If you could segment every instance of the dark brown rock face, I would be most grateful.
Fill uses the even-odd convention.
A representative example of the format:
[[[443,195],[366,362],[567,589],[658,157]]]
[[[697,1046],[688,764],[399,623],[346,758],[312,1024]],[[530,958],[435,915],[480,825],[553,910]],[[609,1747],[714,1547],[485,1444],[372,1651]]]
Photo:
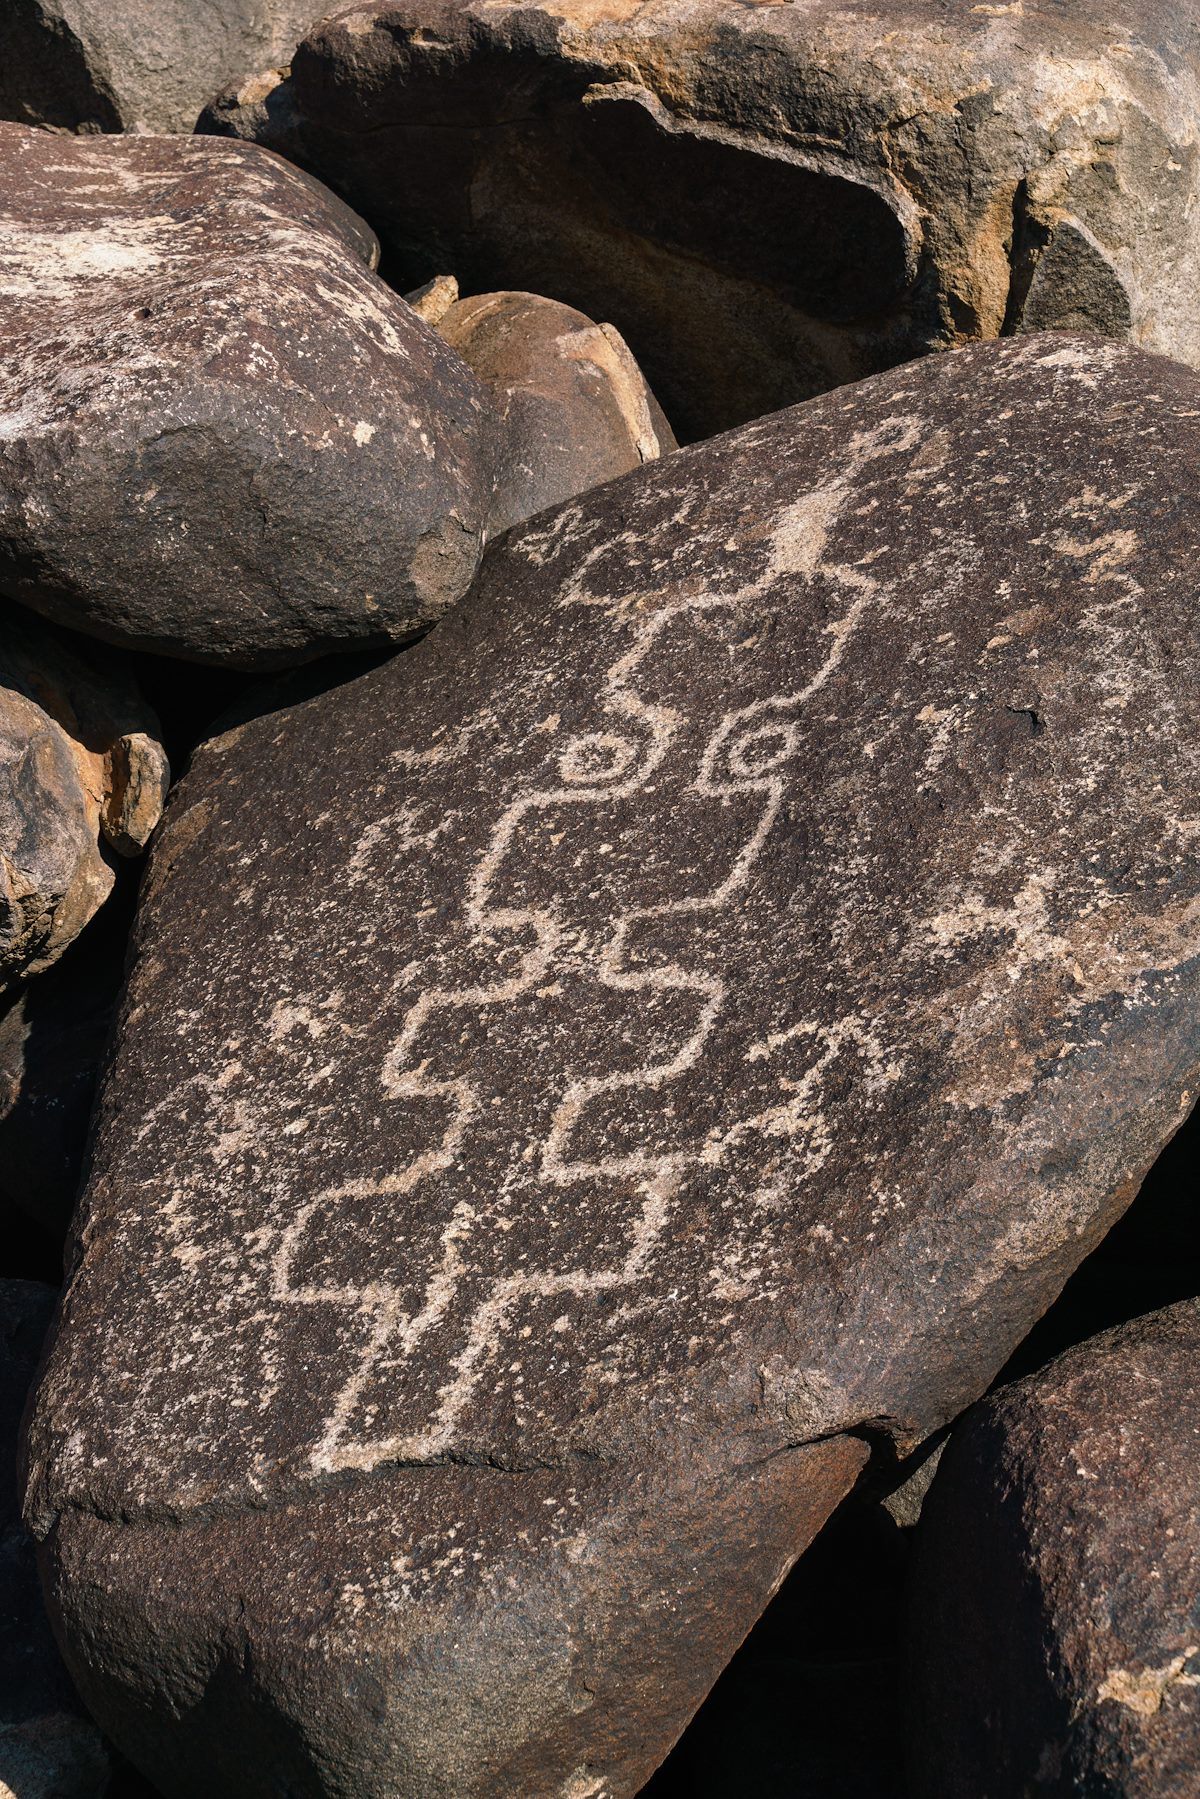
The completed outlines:
[[[1063,328],[1126,336],[1194,363],[1200,356],[1194,304],[1200,254],[1190,223],[1200,114],[1200,32],[1193,9],[1163,0],[1023,0],[1012,6],[901,0],[736,5],[727,0],[406,0],[352,7],[316,27],[295,51],[290,78],[268,77],[210,109],[200,127],[259,138],[314,168],[376,223],[411,284],[452,268],[468,291],[529,286],[619,326],[681,436],[702,436],[937,347],[1016,330]]]
[[[0,1280],[0,1792],[7,1799],[95,1799],[107,1790],[108,1754],[95,1728],[83,1714],[55,1645],[40,1592],[33,1543],[20,1522],[15,1477],[18,1426],[56,1296],[54,1289],[35,1282]]]
[[[203,661],[274,667],[336,649],[402,638],[430,622],[462,593],[474,572],[491,485],[491,427],[479,385],[446,344],[361,264],[365,229],[313,181],[252,147],[153,137],[71,139],[0,126],[0,191],[6,243],[0,314],[6,345],[4,437],[0,441],[0,586],[62,622],[107,639]]]
[[[912,1753],[916,1791],[933,1799],[1194,1799],[1200,1760],[1200,1303],[1189,1300],[1087,1341],[974,1409],[952,1437],[922,1514],[915,1593]]]
[[[322,14],[321,0],[222,0],[200,6],[193,0],[15,0],[6,0],[0,25],[0,117],[67,130],[190,132],[204,103],[227,83],[237,82],[277,58],[285,62],[298,37]]]
[[[170,775],[157,721],[119,657],[75,643],[65,634],[7,602],[0,606],[0,990],[55,963],[108,897],[115,882],[114,856],[135,856],[143,850],[161,814]]]
[[[903,1450],[975,1398],[1131,1195],[1200,1079],[1200,502],[1200,378],[1123,347],[1050,337],[930,359],[652,464],[507,536],[464,601],[414,651],[309,702],[254,720],[198,751],[155,850],[98,1120],[72,1282],[31,1428],[29,1506],[85,1697],[117,1740],[172,1794],[261,1794],[265,1769],[299,1795],[629,1795],[646,1777],[867,1452],[857,1433],[888,1433]]]
[[[494,534],[677,448],[674,436],[621,335],[611,325],[599,324],[557,302],[524,292],[478,295],[452,304],[437,321],[437,329],[490,390],[499,417],[496,490],[488,526]]]

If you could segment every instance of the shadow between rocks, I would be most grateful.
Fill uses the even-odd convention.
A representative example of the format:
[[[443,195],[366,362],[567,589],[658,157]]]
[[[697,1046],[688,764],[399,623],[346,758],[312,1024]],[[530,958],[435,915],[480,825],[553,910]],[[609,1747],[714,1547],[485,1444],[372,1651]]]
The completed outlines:
[[[796,1567],[726,1670],[676,1748],[642,1792],[642,1799],[907,1799],[900,1762],[900,1659],[909,1537],[880,1506],[852,1495],[836,1512]]]
[[[1133,1204],[1067,1283],[1061,1295],[1011,1357],[993,1385],[1001,1386],[1035,1371],[1073,1345],[1132,1319],[1200,1294],[1200,1109],[1198,1105],[1158,1156]]]

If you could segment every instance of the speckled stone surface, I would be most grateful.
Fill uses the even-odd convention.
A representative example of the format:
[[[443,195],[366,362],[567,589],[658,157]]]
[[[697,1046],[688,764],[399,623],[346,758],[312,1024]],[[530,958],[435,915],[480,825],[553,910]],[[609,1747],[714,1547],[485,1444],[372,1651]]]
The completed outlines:
[[[274,58],[285,62],[299,35],[326,11],[319,0],[151,0],[5,0],[0,61],[0,117],[63,131],[190,131],[202,106],[222,85],[245,78]]]
[[[309,178],[255,147],[159,137],[73,139],[0,125],[0,326],[7,349],[0,384],[0,588],[72,627],[139,648],[244,667],[285,665],[335,649],[398,640],[430,622],[466,589],[477,561],[492,479],[490,422],[481,390],[461,360],[362,263],[374,242],[359,220]]]
[[[476,295],[454,302],[435,321],[439,332],[488,388],[496,409],[499,435],[496,486],[488,522],[492,536],[548,508],[673,451],[677,446],[672,430],[619,331],[560,303],[522,291]]]
[[[158,721],[123,658],[81,642],[10,603],[0,600],[0,992],[54,964],[113,891],[116,858],[140,855],[161,815],[170,775]]]
[[[1057,1799],[1081,1793],[1101,1799],[1193,1799],[1200,1759],[1200,1299],[1146,1316],[1073,1348],[1043,1370],[1001,1390],[970,1413],[952,1437],[922,1514],[915,1579],[910,1716],[914,1790],[931,1799]]]
[[[644,1780],[880,1432],[904,1450],[977,1396],[1129,1198],[1193,1094],[1200,1069],[1200,378],[1124,347],[1053,337],[938,356],[664,459],[516,530],[488,556],[471,596],[413,651],[308,703],[261,717],[198,751],[155,850],[99,1120],[67,1301],[31,1427],[28,1505],[86,1695],[118,1742],[172,1792],[257,1794],[265,1757],[300,1795],[629,1795]]]
[[[357,204],[380,230],[409,285],[451,268],[468,291],[520,286],[553,296],[621,329],[681,438],[700,437],[941,346],[1016,330],[1095,329],[1198,363],[1200,250],[1192,222],[1199,171],[1200,29],[1193,8],[1168,0],[856,0],[742,4],[739,0],[369,0],[317,25],[296,50],[287,80],[274,73],[209,108],[200,127],[257,138],[306,163]]]

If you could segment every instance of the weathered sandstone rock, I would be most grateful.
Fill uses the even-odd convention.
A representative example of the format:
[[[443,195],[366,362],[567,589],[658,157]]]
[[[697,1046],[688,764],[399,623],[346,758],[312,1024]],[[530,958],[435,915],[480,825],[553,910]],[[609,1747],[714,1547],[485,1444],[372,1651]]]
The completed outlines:
[[[15,0],[6,0],[0,25],[0,117],[70,131],[190,131],[204,103],[226,84],[244,79],[276,57],[285,62],[298,37],[322,14],[321,0],[223,0],[199,5],[193,0]]]
[[[441,274],[434,277],[404,295],[405,301],[427,322],[436,327],[461,297],[458,282],[452,275]]]
[[[1182,1303],[1080,1344],[1038,1373],[1003,1389],[973,1410],[953,1434],[923,1511],[914,1584],[912,1751],[916,1792],[938,1799],[1056,1799],[1078,1794],[1115,1799],[1194,1799],[1200,1758],[1200,1300]]]
[[[143,850],[161,814],[170,775],[156,719],[118,656],[76,641],[10,603],[0,602],[0,989],[52,965],[111,893],[115,879],[113,857],[135,856]]]
[[[980,6],[931,0],[792,0],[786,5],[737,5],[728,0],[409,0],[393,5],[370,0],[318,25],[296,50],[289,80],[276,74],[209,110],[200,127],[259,137],[316,170],[372,219],[410,284],[451,267],[470,289],[530,287],[618,325],[681,436],[704,435],[937,347],[1009,331],[1060,327],[1114,334],[1200,362],[1200,242],[1190,223],[1200,172],[1200,29],[1194,9],[1165,0],[1031,0]]]
[[[465,589],[475,568],[491,482],[491,425],[478,384],[450,349],[361,263],[365,229],[314,182],[253,147],[156,137],[74,139],[0,126],[0,203],[4,210],[0,318],[7,349],[0,389],[6,414],[0,439],[0,586],[62,622],[111,640],[203,661],[278,666],[339,648],[401,638],[428,624]]]
[[[34,1545],[20,1522],[15,1469],[18,1426],[57,1294],[53,1288],[32,1282],[0,1279],[0,1794],[6,1799],[101,1799],[107,1788],[109,1757],[96,1729],[84,1714],[55,1646],[38,1581]]]
[[[1200,377],[1123,347],[1048,337],[932,358],[647,466],[508,535],[465,600],[413,651],[308,702],[263,716],[199,749],[156,846],[97,1119],[71,1284],[31,1427],[28,1505],[82,1691],[106,1729],[172,1795],[261,1795],[264,1778],[308,1796],[630,1795],[645,1778],[879,1435],[905,1450],[976,1397],[1131,1195],[1200,1079],[1200,506]]]
[[[436,318],[436,328],[491,392],[499,417],[496,488],[488,524],[494,534],[677,448],[674,436],[621,335],[609,324],[598,324],[563,304],[524,292],[476,295],[453,303]],[[436,284],[429,300],[439,309]]]

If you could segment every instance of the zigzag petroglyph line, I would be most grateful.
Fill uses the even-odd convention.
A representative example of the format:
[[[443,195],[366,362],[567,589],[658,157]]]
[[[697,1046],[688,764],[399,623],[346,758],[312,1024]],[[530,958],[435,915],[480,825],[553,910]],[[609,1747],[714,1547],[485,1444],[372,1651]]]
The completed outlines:
[[[464,895],[464,923],[477,944],[501,932],[534,932],[518,971],[497,982],[429,988],[410,1008],[381,1075],[389,1097],[445,1101],[451,1110],[441,1140],[399,1171],[329,1189],[299,1212],[281,1238],[272,1288],[277,1301],[341,1304],[369,1321],[368,1336],[311,1457],[314,1470],[371,1466],[388,1459],[430,1459],[444,1453],[514,1307],[525,1298],[602,1292],[634,1282],[661,1238],[686,1164],[718,1161],[758,1120],[747,1120],[694,1149],[657,1152],[651,1149],[590,1161],[571,1157],[570,1141],[584,1114],[600,1095],[624,1089],[661,1087],[697,1064],[725,1006],[725,980],[674,964],[641,972],[626,966],[631,932],[648,921],[719,909],[744,888],[782,807],[799,712],[834,674],[876,588],[864,569],[826,566],[822,578],[849,594],[846,611],[825,630],[831,641],[819,668],[798,691],[766,697],[725,714],[707,744],[691,791],[720,799],[752,791],[764,796],[760,816],[724,878],[713,891],[630,911],[618,918],[596,964],[597,980],[618,991],[691,991],[700,1002],[695,1024],[674,1055],[630,1072],[581,1079],[569,1085],[553,1117],[539,1162],[543,1177],[559,1187],[584,1178],[637,1179],[643,1200],[621,1261],[607,1268],[513,1273],[497,1279],[473,1313],[431,1422],[421,1431],[359,1441],[348,1435],[354,1412],[383,1352],[409,1354],[450,1311],[464,1270],[464,1246],[477,1214],[464,1199],[455,1204],[442,1235],[440,1257],[416,1312],[406,1313],[399,1292],[386,1282],[332,1286],[294,1283],[290,1268],[315,1214],[343,1198],[409,1193],[421,1180],[453,1168],[481,1099],[468,1079],[438,1080],[415,1054],[424,1027],[441,1011],[505,1005],[544,983],[562,939],[553,906],[513,908],[492,900],[496,877],[524,820],[544,808],[629,797],[647,786],[684,719],[677,711],[647,701],[634,685],[636,674],[664,630],[678,618],[746,604],[785,576],[811,576],[848,497],[859,465],[884,446],[877,432],[838,480],[804,496],[776,519],[765,567],[753,582],[728,594],[692,594],[649,610],[655,595],[631,596],[616,609],[622,622],[646,606],[632,642],[605,675],[600,697],[607,711],[637,735],[598,731],[573,740],[559,756],[560,784],[517,795],[497,821]],[[813,1078],[842,1046],[835,1030]],[[781,1130],[784,1107],[771,1110],[769,1129]],[[902,439],[910,421],[898,420]]]

